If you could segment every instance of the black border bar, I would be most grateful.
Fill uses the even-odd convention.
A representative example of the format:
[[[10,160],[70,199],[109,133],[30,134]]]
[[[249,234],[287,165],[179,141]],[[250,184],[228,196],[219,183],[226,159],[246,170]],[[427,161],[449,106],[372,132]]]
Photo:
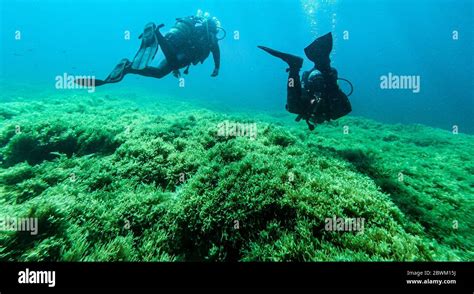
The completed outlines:
[[[428,288],[433,289],[447,289],[457,288],[474,289],[474,268],[473,263],[463,262],[423,262],[419,263],[391,262],[364,262],[360,263],[346,262],[311,263],[159,263],[97,263],[93,262],[51,263],[28,263],[0,262],[0,293],[8,293],[7,289],[17,289],[40,288],[44,290],[50,289],[73,288],[173,288],[177,287],[202,288],[230,287],[235,288],[263,287],[268,288],[381,288],[416,289]],[[55,271],[55,288],[50,288],[46,285],[18,284],[19,271],[23,271],[27,268],[31,271]],[[456,285],[407,285],[407,279],[431,279],[456,280]],[[423,275],[419,277],[408,275],[408,271],[415,272],[431,273],[430,277]],[[453,276],[432,275],[444,271],[450,272],[455,271],[457,275]]]

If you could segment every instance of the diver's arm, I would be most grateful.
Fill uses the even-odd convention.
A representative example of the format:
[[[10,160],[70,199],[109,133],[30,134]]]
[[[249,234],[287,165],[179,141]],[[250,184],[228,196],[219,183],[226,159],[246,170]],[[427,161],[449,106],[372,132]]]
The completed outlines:
[[[214,77],[215,77],[218,75],[220,67],[220,50],[219,46],[216,41],[215,47],[214,45],[211,51],[213,56],[215,67],[213,72],[211,76]]]

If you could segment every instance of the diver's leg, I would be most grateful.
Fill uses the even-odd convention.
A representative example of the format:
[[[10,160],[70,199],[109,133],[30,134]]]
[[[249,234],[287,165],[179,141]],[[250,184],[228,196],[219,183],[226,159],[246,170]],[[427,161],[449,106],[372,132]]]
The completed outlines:
[[[325,35],[318,38],[310,45],[304,49],[306,55],[309,59],[315,63],[315,68],[322,72],[322,73],[331,71],[330,62],[331,64],[330,56],[333,46],[333,40],[332,35],[333,34],[329,33]]]
[[[274,56],[281,59],[289,65],[290,69],[293,68],[300,70],[303,64],[303,59],[300,57],[286,53],[275,50],[267,47],[261,46],[257,46],[257,47]]]
[[[308,112],[308,107],[310,106],[304,99],[302,92],[302,88],[300,80],[299,70],[293,69],[290,68],[287,88],[287,102],[286,109],[291,113],[298,114],[296,121],[299,122],[302,118],[307,122],[308,128],[312,131],[316,128],[310,121],[310,115]]]
[[[157,78],[160,79],[164,77],[173,71],[172,67],[171,67],[167,61],[168,60],[163,60],[159,65],[158,67],[152,67],[148,66],[143,69],[139,70],[129,68],[127,72],[132,74],[136,74],[144,76]]]
[[[158,28],[156,31],[156,36],[158,40],[158,42],[163,52],[163,53],[169,64],[174,65],[178,63],[178,62],[175,50],[174,50],[169,42],[161,33]]]
[[[288,64],[289,68],[288,70],[289,74],[287,86],[287,103],[286,107],[289,112],[298,114],[302,114],[302,111],[304,111],[302,100],[302,93],[300,77],[299,72],[303,64],[303,59],[297,56],[282,52],[267,47],[261,46],[257,47],[272,55],[281,59]]]
[[[302,89],[299,72],[299,69],[293,68],[289,68],[289,75],[287,83],[287,102],[286,109],[292,113],[301,114],[304,109],[302,103]]]
[[[315,127],[309,122],[308,111],[308,106],[303,97],[301,82],[299,72],[303,64],[303,59],[300,57],[282,52],[267,47],[261,46],[257,47],[272,55],[281,59],[288,64],[289,68],[287,70],[289,74],[287,86],[287,102],[286,109],[290,112],[298,115],[295,121],[299,121],[304,118],[307,123],[310,130],[314,130]]]

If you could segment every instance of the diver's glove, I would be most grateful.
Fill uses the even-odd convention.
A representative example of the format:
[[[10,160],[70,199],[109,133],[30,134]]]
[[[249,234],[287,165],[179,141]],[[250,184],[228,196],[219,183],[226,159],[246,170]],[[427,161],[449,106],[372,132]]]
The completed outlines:
[[[211,77],[216,77],[219,73],[219,69],[217,68],[216,67],[211,75]]]

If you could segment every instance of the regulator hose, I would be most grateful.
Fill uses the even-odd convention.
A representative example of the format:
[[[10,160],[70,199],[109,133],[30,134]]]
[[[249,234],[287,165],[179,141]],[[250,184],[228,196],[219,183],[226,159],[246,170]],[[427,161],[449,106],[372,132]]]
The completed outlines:
[[[338,78],[338,80],[341,80],[346,82],[350,85],[351,89],[349,93],[350,94],[346,94],[347,97],[350,97],[353,93],[354,89],[353,85],[349,80],[342,78]]]
[[[227,34],[225,30],[221,27],[218,27],[217,30],[221,30],[223,32],[223,36],[219,38],[216,39],[219,41],[223,40],[226,36]]]

